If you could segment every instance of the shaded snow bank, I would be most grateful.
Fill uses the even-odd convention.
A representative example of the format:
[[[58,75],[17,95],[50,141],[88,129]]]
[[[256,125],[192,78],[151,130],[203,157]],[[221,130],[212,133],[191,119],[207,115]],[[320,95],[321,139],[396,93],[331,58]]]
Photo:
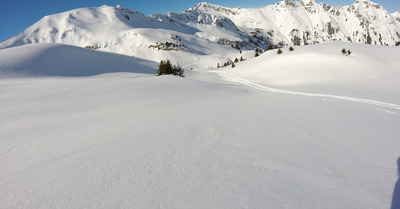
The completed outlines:
[[[123,55],[106,52],[102,52],[73,46],[57,44],[32,44],[0,50],[0,77],[29,76],[88,76],[114,72],[130,72],[150,74],[155,74],[157,67],[157,63],[138,58],[131,57]]]

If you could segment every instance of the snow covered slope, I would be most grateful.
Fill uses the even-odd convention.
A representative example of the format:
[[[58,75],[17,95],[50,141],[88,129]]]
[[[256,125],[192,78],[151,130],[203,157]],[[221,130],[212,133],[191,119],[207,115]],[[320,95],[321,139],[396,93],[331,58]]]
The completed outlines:
[[[379,5],[367,0],[359,0],[348,6],[337,8],[321,3],[317,3],[313,0],[303,0],[299,2],[292,0],[284,0],[276,4],[257,9],[228,8],[206,3],[199,3],[183,13],[170,12],[166,14],[154,14],[148,17],[139,12],[118,6],[114,7],[104,6],[97,8],[83,8],[45,17],[15,37],[0,44],[0,49],[32,43],[60,43],[119,53],[157,61],[171,56],[171,51],[174,55],[171,59],[177,61],[184,57],[192,58],[201,55],[219,55],[221,60],[227,54],[237,53],[239,49],[250,50],[257,48],[267,49],[268,46],[300,45],[320,43],[334,40],[382,45],[394,45],[400,41],[400,22],[398,13],[388,14],[386,10]],[[182,65],[190,65],[184,59]]]
[[[366,208],[390,208],[392,196],[396,203],[399,189],[396,185],[400,150],[400,129],[399,88],[392,87],[400,77],[398,48],[335,43],[303,47],[278,55],[272,50],[257,58],[238,63],[238,68],[187,71],[187,77],[159,76],[147,73],[153,63],[119,55],[102,53],[67,46],[38,44],[1,50],[1,63],[11,60],[7,72],[18,72],[23,69],[30,73],[23,77],[0,78],[0,208],[151,208],[219,208],[224,209],[263,208],[339,208],[343,209]],[[108,70],[114,71],[127,63],[133,66],[131,72],[80,77],[29,76],[39,68],[26,69],[20,66],[45,66],[49,75],[68,73],[60,65],[46,63],[48,59],[63,60],[77,64],[72,72],[84,73],[91,66],[81,60],[86,57],[117,60]],[[353,55],[344,56],[339,53],[342,47],[353,50]],[[368,85],[360,84],[360,80],[367,80]],[[305,92],[311,85],[314,92]],[[73,53],[58,53],[58,49]],[[327,61],[336,61],[331,67]],[[358,91],[347,92],[352,87]],[[380,97],[372,88],[384,96]]]
[[[133,72],[151,74],[155,74],[158,64],[150,61],[118,54],[95,51],[73,46],[57,44],[45,44],[34,44],[6,49],[0,51],[0,78],[20,76],[24,77],[27,76],[85,76],[96,75],[104,73],[119,72]]]
[[[238,8],[232,9],[206,3],[202,3],[191,8],[187,13],[194,11],[228,18],[234,22],[241,30],[261,39],[266,39],[277,45],[280,43],[285,44],[292,45],[320,43],[331,40],[335,40],[348,41],[356,43],[369,43],[383,45],[393,45],[400,40],[400,23],[396,18],[395,14],[391,15],[383,8],[377,4],[367,0],[358,0],[351,5],[340,8],[336,8],[323,3],[317,3],[313,0],[303,0],[299,2],[292,0],[284,0],[274,5],[270,5],[260,9],[248,9]]]
[[[83,8],[45,17],[14,38],[0,44],[0,48],[6,48],[33,43],[59,43],[124,54],[130,56],[134,56],[159,62],[162,59],[168,58],[176,62],[179,60],[181,65],[189,65],[194,60],[208,59],[207,55],[212,55],[212,58],[223,58],[228,54],[233,53],[237,53],[237,50],[231,48],[193,35],[196,30],[192,28],[180,26],[183,33],[175,31],[168,25],[149,17],[144,16],[143,14],[120,7],[103,6],[98,8]]]
[[[390,47],[361,44],[355,44],[334,42],[316,45],[296,47],[291,51],[287,48],[283,49],[283,54],[279,55],[276,50],[270,50],[255,58],[238,64],[235,68],[227,67],[222,70],[229,75],[237,76],[252,81],[257,81],[258,84],[281,89],[299,91],[313,93],[321,93],[346,96],[360,96],[365,95],[365,97],[400,104],[400,90],[399,86],[400,80],[400,47]],[[350,56],[343,55],[340,51],[344,48],[352,52]]]

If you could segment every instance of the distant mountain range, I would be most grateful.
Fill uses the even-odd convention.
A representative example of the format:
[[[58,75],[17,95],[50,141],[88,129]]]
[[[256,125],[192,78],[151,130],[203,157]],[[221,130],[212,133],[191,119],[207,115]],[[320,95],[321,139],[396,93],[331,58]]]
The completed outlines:
[[[118,6],[114,7],[106,6],[95,8],[82,8],[44,17],[39,21],[18,35],[0,44],[0,49],[22,45],[41,42],[66,44],[142,57],[146,57],[146,50],[158,51],[162,50],[187,52],[198,54],[217,54],[228,47],[234,50],[266,49],[270,46],[275,47],[314,44],[330,41],[341,41],[393,46],[400,41],[400,12],[390,14],[381,6],[368,0],[358,0],[349,6],[335,7],[322,3],[317,3],[313,0],[285,0],[259,9],[229,8],[206,3],[200,3],[182,13],[170,12],[166,14],[155,14],[147,16],[139,12]]]

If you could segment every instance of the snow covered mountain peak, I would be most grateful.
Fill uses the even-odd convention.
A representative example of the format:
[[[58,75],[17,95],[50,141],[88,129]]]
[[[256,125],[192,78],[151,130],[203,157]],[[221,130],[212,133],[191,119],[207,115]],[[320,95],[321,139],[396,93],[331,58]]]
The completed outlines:
[[[45,17],[18,35],[0,44],[0,49],[32,43],[59,43],[92,48],[146,58],[154,59],[164,57],[163,50],[169,50],[204,55],[217,54],[222,51],[252,50],[258,48],[267,49],[270,45],[275,46],[304,45],[322,43],[330,41],[342,41],[383,45],[394,45],[400,41],[400,13],[390,14],[380,5],[368,0],[358,0],[349,6],[335,7],[322,3],[318,3],[314,0],[283,0],[274,5],[269,5],[258,9],[230,8],[216,5],[205,2],[199,3],[182,13],[172,12],[165,14],[155,14],[148,16],[136,11],[125,8],[119,5],[114,7],[106,6],[95,8],[83,8]]]
[[[304,7],[304,5],[311,6],[315,5],[317,3],[313,0],[301,0],[300,2]]]
[[[303,0],[299,1],[302,2],[304,4],[315,4],[315,1],[313,0]]]
[[[369,0],[358,0],[351,5],[355,7],[355,8],[362,9],[367,9],[374,10],[374,9],[381,10],[385,10],[380,5]]]
[[[220,6],[205,2],[201,2],[190,8],[188,11],[194,11],[206,13],[218,13],[220,12],[228,14],[232,14],[234,15],[238,13],[234,11],[232,11],[234,10],[226,7],[224,7]]]
[[[319,8],[318,6],[320,6],[313,0],[301,0],[300,3],[304,8],[307,11],[311,13],[315,13]]]
[[[275,4],[274,6],[278,8],[287,8],[296,7],[298,6],[298,2],[297,2],[294,0],[284,0],[282,1],[281,1]]]
[[[189,10],[199,10],[207,8],[212,8],[213,6],[217,6],[207,2],[201,2],[199,3],[198,3],[190,8]]]

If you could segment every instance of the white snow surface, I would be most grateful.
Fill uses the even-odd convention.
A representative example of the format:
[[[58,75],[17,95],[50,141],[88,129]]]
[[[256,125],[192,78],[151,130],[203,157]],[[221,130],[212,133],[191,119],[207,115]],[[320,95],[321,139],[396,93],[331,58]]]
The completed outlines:
[[[37,44],[0,50],[0,208],[230,208],[340,208],[345,209],[364,208],[389,208],[398,202],[399,190],[397,161],[400,155],[400,95],[399,48],[371,46],[335,42],[321,45],[297,47],[291,52],[285,48],[283,54],[277,55],[275,50],[269,51],[256,58],[245,55],[246,61],[238,63],[236,68],[186,70],[186,77],[154,76],[157,64],[141,59],[69,46],[49,44]],[[340,51],[344,47],[354,52],[349,56],[343,56]],[[215,65],[214,59],[204,60],[204,65]]]
[[[131,57],[119,54],[91,50],[73,46],[58,44],[41,43],[43,44],[32,44],[24,46],[16,47],[0,50],[0,78],[4,77],[29,76],[83,76],[98,75],[103,73],[120,72],[126,72],[147,73],[154,74],[154,70],[157,66],[157,63],[143,59]]]

